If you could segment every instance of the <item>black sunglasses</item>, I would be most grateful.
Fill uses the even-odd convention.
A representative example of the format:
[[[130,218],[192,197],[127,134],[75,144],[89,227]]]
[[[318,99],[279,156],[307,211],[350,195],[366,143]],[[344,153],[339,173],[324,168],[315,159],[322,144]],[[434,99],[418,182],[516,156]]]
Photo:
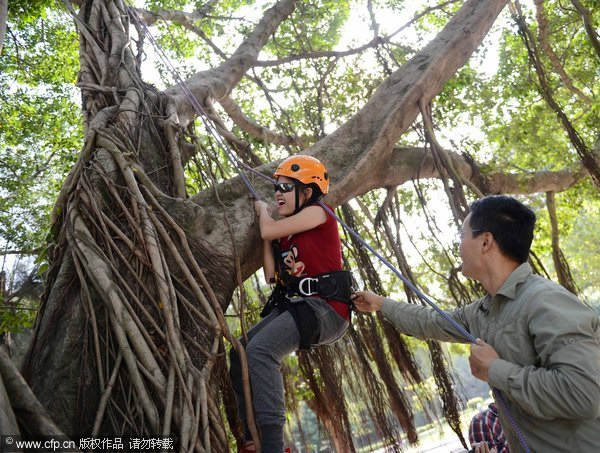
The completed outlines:
[[[294,183],[286,182],[283,182],[279,183],[274,183],[274,190],[275,192],[280,191],[278,192],[285,193],[290,192],[295,188],[295,184]]]

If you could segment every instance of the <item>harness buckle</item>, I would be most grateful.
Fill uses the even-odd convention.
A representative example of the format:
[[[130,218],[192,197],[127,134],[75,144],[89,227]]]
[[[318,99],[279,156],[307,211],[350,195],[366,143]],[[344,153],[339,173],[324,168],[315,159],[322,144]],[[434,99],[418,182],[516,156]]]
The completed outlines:
[[[312,290],[311,286],[311,282],[318,283],[318,278],[315,278],[308,277],[301,279],[298,283],[298,292],[304,296],[311,296],[319,293],[316,290]],[[307,286],[307,290],[305,292],[304,288],[305,282]]]

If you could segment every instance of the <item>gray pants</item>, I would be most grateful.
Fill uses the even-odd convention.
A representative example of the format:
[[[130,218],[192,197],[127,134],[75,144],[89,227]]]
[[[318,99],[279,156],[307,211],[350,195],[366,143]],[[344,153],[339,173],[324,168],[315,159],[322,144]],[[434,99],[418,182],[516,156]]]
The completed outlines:
[[[246,346],[255,418],[261,434],[263,453],[281,453],[283,449],[283,428],[285,421],[284,386],[280,368],[283,358],[298,349],[300,342],[300,335],[292,315],[286,311],[281,312],[276,307],[272,312],[252,328],[248,333],[248,342]],[[350,323],[342,317],[326,302],[320,298],[310,297],[301,302],[309,304],[316,316],[320,330],[318,345],[330,344],[342,337]],[[230,372],[238,408],[238,413],[244,425],[246,439],[250,439],[246,421],[245,403],[243,393],[241,368],[238,355],[233,348],[230,352]]]

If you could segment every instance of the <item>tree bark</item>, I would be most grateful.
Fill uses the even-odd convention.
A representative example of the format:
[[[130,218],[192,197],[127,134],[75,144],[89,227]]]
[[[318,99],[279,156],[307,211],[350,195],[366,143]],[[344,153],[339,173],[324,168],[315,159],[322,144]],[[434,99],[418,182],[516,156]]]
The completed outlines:
[[[0,432],[4,435],[9,435],[20,436],[20,431],[18,427],[16,419],[4,382],[2,375],[0,373]]]
[[[12,419],[16,415],[30,435],[37,436],[60,436],[64,437],[64,433],[54,422],[45,409],[40,403],[16,368],[11,359],[1,347],[0,349],[0,379],[9,397],[9,401],[14,411]],[[15,427],[13,423],[6,428],[12,429],[9,431],[1,430],[2,434],[19,434],[18,430],[12,431]],[[8,413],[9,418],[12,414]]]
[[[1,56],[4,41],[7,27],[8,12],[7,10],[8,4],[8,0],[0,0],[0,54]]]

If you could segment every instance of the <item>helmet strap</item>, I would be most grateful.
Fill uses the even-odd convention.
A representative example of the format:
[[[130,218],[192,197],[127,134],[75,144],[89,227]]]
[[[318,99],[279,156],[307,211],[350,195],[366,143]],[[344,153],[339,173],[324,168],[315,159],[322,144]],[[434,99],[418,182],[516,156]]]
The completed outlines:
[[[295,188],[295,207],[294,211],[292,215],[294,215],[298,213],[304,206],[304,203],[301,207],[299,204],[299,194],[300,192],[303,188],[303,184],[296,180],[294,180]]]
[[[295,188],[295,208],[292,215],[296,214],[301,210],[308,205],[311,205],[317,202],[322,196],[322,194],[319,196],[315,196],[315,188],[311,187],[313,191],[313,195],[309,198],[305,199],[305,201],[300,206],[299,198],[300,192],[304,190],[305,188],[310,187],[297,180],[294,180]]]

